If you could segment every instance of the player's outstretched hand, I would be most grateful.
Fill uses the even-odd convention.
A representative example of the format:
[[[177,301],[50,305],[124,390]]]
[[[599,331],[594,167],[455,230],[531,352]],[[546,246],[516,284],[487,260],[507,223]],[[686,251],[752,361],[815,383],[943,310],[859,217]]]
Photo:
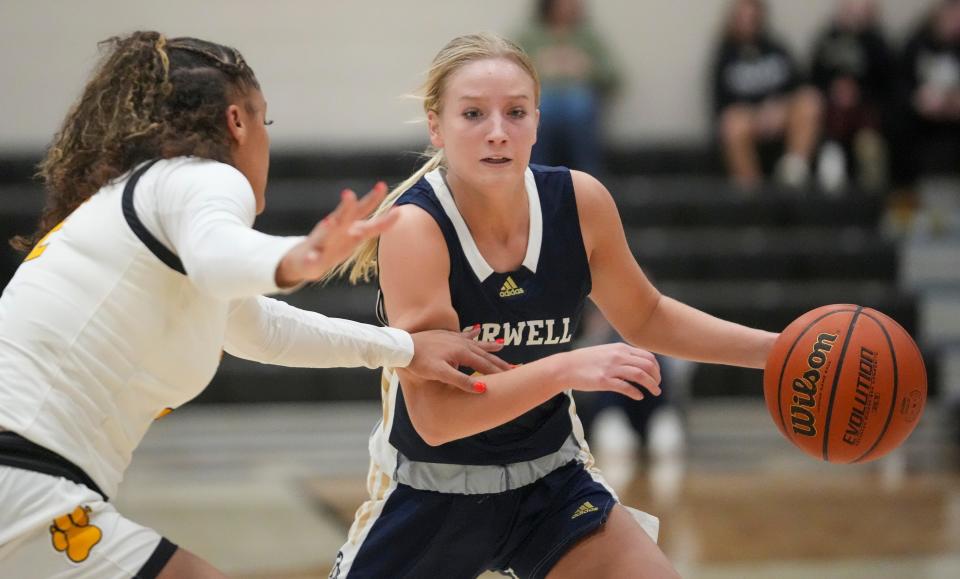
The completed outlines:
[[[473,369],[482,374],[491,374],[510,369],[510,365],[491,353],[504,348],[501,343],[475,341],[480,329],[476,329],[460,333],[444,330],[432,330],[419,332],[412,334],[414,345],[414,356],[406,370],[425,380],[437,381],[455,386],[467,392],[480,394],[486,391],[482,381],[478,386],[478,379],[461,372],[457,369],[461,366]]]
[[[610,391],[617,392],[635,400],[641,400],[644,396],[642,389],[655,396],[661,395],[660,382],[661,377],[659,365],[654,355],[647,351],[622,343],[614,343],[573,350],[562,354],[565,371],[564,376],[570,377],[565,381],[572,389],[586,391]]]
[[[319,222],[305,239],[288,251],[277,268],[276,279],[278,287],[289,287],[305,281],[317,281],[352,254],[359,244],[368,239],[377,236],[394,224],[398,215],[391,211],[377,217],[367,219],[384,198],[387,192],[387,186],[379,181],[368,194],[358,200],[354,192],[348,189],[342,192],[341,201],[332,213]]]

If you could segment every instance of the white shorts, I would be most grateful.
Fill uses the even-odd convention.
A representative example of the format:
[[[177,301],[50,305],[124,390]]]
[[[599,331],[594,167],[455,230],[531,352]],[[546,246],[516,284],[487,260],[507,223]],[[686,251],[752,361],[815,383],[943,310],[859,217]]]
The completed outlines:
[[[137,524],[125,518],[96,492],[66,479],[0,465],[0,579],[90,578],[105,579],[153,578],[157,575],[177,548],[153,530]]]

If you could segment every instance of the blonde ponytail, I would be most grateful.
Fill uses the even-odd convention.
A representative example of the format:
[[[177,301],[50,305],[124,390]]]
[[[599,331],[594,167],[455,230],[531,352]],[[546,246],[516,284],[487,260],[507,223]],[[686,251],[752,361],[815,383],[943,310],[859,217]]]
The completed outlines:
[[[354,284],[361,282],[369,282],[371,278],[377,275],[377,257],[379,238],[374,238],[366,241],[358,247],[350,257],[325,277],[324,281],[334,277],[348,276],[349,281]],[[416,172],[402,182],[389,193],[374,212],[373,217],[378,216],[387,212],[401,195],[412,187],[428,173],[443,165],[443,150],[430,150],[426,151],[424,156],[431,156]]]

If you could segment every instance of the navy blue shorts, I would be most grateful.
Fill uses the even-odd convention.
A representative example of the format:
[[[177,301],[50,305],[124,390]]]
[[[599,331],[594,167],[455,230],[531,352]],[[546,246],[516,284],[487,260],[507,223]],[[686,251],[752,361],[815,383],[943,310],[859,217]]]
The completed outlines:
[[[341,569],[342,552],[330,576],[335,579],[383,578],[474,578],[488,570],[505,572],[510,570],[523,579],[544,577],[564,554],[579,540],[605,523],[616,501],[609,491],[593,479],[581,463],[571,462],[530,485],[502,493],[477,495],[450,494],[418,490],[401,484],[391,493],[382,510],[356,554],[349,569]]]

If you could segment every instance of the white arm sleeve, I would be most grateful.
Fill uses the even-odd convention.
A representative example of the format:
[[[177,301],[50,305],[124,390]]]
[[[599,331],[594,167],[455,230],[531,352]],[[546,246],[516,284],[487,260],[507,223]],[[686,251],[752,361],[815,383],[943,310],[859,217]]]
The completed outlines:
[[[408,333],[398,329],[374,326],[353,321],[326,317],[318,313],[299,309],[279,300],[260,296],[236,300],[231,306],[225,341],[225,350],[232,355],[249,360],[283,366],[324,368],[331,367],[406,367],[413,356],[413,341]]]
[[[153,232],[161,241],[165,241],[182,262],[190,280],[205,293],[226,300],[277,292],[275,278],[277,266],[282,258],[303,237],[280,237],[268,235],[252,229],[255,213],[255,198],[248,180],[234,167],[209,160],[191,159],[177,164],[175,168],[159,175],[151,199],[136,197],[138,213],[142,204],[155,210],[144,221],[149,225],[152,221],[160,231]]]

